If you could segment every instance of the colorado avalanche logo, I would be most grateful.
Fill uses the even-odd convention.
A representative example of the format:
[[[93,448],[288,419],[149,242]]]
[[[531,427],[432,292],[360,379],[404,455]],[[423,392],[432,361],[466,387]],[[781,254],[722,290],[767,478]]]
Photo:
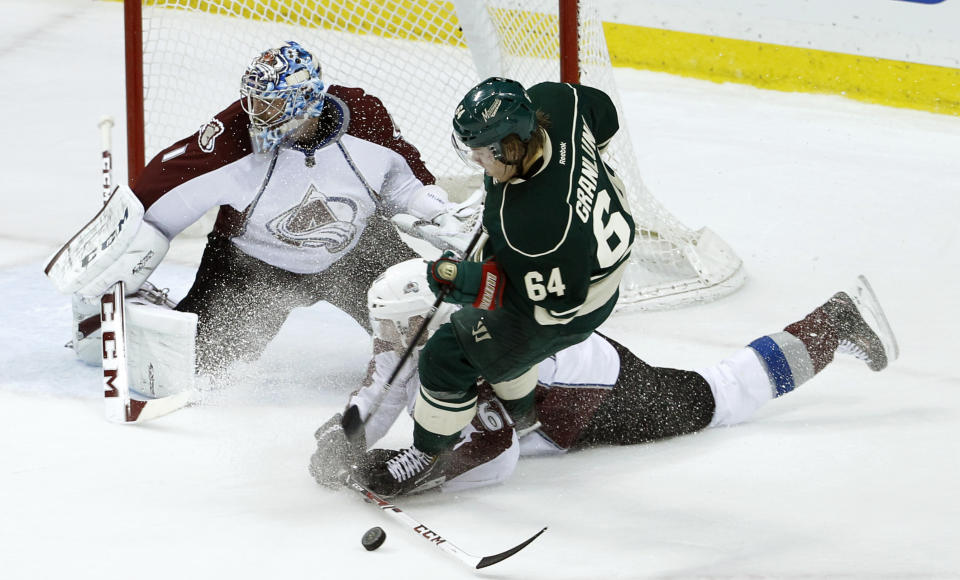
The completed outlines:
[[[198,142],[200,149],[204,152],[209,153],[213,151],[215,146],[215,141],[218,136],[224,132],[224,127],[221,121],[217,119],[213,119],[201,127],[198,133]]]
[[[273,236],[284,243],[299,247],[324,247],[331,253],[336,253],[346,248],[357,234],[357,228],[353,222],[357,214],[358,207],[355,201],[345,197],[328,197],[311,184],[306,194],[299,204],[269,221],[266,225]]]

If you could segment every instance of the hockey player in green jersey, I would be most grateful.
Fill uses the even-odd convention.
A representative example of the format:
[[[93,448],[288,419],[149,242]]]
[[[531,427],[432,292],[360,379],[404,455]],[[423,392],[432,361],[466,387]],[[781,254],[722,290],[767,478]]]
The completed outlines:
[[[415,410],[414,445],[370,466],[364,479],[375,492],[388,495],[418,491],[437,484],[444,458],[476,411],[478,377],[488,381],[521,431],[537,427],[534,399],[538,363],[562,349],[584,340],[608,317],[617,302],[619,285],[634,240],[634,225],[621,181],[599,155],[619,128],[617,112],[610,98],[598,89],[566,83],[540,83],[527,90],[517,82],[502,78],[489,78],[469,91],[455,110],[453,141],[462,157],[484,169],[485,206],[482,223],[486,238],[480,249],[463,261],[448,255],[428,264],[428,279],[435,294],[445,293],[445,301],[466,305],[432,335],[420,355],[419,372],[421,386]]]

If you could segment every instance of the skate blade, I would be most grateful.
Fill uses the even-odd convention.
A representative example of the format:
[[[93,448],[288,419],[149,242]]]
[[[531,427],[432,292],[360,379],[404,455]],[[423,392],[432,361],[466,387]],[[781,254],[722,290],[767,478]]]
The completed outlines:
[[[859,275],[853,288],[848,292],[866,322],[876,333],[880,339],[887,357],[888,364],[899,357],[899,346],[888,320],[867,278],[863,275]]]

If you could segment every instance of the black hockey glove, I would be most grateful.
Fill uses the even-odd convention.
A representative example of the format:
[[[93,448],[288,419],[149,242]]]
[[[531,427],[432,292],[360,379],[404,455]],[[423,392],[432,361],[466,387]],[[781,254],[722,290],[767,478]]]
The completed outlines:
[[[484,262],[463,261],[455,259],[452,253],[444,252],[440,259],[428,263],[427,277],[430,288],[438,297],[443,289],[448,289],[444,301],[457,304],[467,304],[479,309],[492,310],[502,305],[502,296],[506,281],[502,271],[492,257]]]
[[[315,432],[315,438],[317,442],[317,449],[310,458],[309,472],[319,484],[333,488],[337,488],[344,483],[346,477],[363,454],[365,447],[362,435],[356,444],[349,443],[341,425],[342,415],[338,412]]]

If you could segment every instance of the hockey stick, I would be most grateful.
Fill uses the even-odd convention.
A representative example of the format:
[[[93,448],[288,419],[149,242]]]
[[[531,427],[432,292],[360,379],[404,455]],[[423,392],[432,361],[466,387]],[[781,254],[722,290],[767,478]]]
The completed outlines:
[[[110,116],[104,116],[100,121],[98,125],[101,130],[101,135],[103,147],[102,156],[102,191],[103,201],[105,204],[111,195],[112,187],[112,160],[111,131],[114,124],[114,119]]]
[[[382,389],[379,398],[369,411],[367,415],[368,419],[374,415],[381,405],[396,378],[416,347],[432,320],[443,301],[452,289],[452,285],[445,285],[441,290],[412,339],[408,341],[408,345]],[[343,414],[341,425],[348,440],[353,443],[357,443],[364,424],[360,417],[359,406],[351,405]],[[487,236],[481,224],[464,253],[464,257],[469,257]]]
[[[395,505],[380,497],[349,476],[345,482],[346,486],[361,495],[367,502],[371,503],[443,551],[451,555],[472,568],[479,569],[487,567],[507,559],[527,546],[547,530],[547,526],[525,541],[503,552],[487,556],[475,556],[468,553],[415,519]]]
[[[101,330],[103,380],[106,418],[110,421],[124,423],[141,423],[173,412],[194,403],[195,392],[192,388],[169,396],[146,400],[132,400],[130,393],[130,376],[126,351],[125,284],[119,280],[101,298],[100,318]],[[105,205],[110,198],[112,187],[112,166],[111,131],[114,124],[112,117],[105,116],[100,122],[102,144],[103,200]]]
[[[130,380],[126,347],[125,296],[125,285],[122,281],[115,283],[101,299],[102,359],[105,412],[108,421],[123,423],[141,423],[162,416],[190,405],[194,400],[194,389],[189,389],[169,396],[146,400],[136,400],[131,398],[130,389]]]

